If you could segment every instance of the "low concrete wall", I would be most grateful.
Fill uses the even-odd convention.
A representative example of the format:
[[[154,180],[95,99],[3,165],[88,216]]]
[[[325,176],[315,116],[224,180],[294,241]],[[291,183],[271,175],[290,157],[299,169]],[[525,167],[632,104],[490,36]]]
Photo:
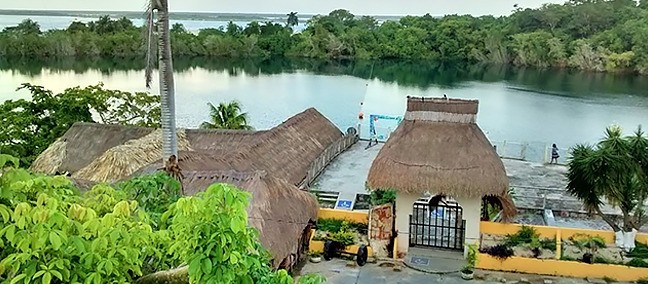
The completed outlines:
[[[598,236],[606,240],[606,243],[610,244],[614,243],[614,232],[610,231],[595,230],[571,228],[544,226],[527,226],[532,227],[539,233],[541,237],[550,238],[554,238],[558,233],[563,240],[568,239],[573,236],[579,234],[583,234],[593,236]],[[480,224],[480,233],[485,234],[502,235],[513,234],[520,230],[523,225],[517,224],[510,224],[487,222],[482,221]],[[638,233],[636,236],[636,241],[643,243],[648,243],[648,234],[644,233]]]
[[[350,221],[355,223],[368,224],[368,216],[369,216],[367,212],[359,211],[355,211],[343,210],[324,208],[320,208],[318,214],[318,219],[337,219]]]
[[[620,265],[604,264],[588,264],[580,262],[517,257],[511,257],[504,260],[500,260],[489,255],[479,253],[477,261],[477,268],[489,270],[504,271],[568,277],[601,279],[607,277],[620,281],[636,281],[640,279],[648,277],[648,268],[637,268]]]

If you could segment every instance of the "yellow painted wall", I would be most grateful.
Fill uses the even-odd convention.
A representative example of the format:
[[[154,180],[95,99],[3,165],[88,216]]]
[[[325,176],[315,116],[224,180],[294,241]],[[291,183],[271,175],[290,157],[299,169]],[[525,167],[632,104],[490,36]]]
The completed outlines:
[[[566,240],[577,234],[583,234],[593,236],[599,236],[605,239],[607,243],[611,244],[614,243],[614,232],[610,231],[595,230],[568,228],[555,227],[547,226],[531,226],[543,237],[550,238],[554,238],[559,230],[562,239]],[[480,224],[480,233],[485,234],[503,235],[516,233],[520,229],[522,225],[518,224],[510,224],[487,222],[482,221]],[[644,233],[637,233],[636,240],[642,243],[648,243],[648,234]]]
[[[368,220],[369,216],[367,212],[359,211],[340,210],[336,209],[320,208],[318,214],[318,218],[323,219],[337,219],[351,221],[357,223],[368,224]]]
[[[619,281],[634,281],[648,277],[648,268],[641,268],[629,267],[621,265],[601,264],[589,264],[572,261],[566,261],[516,257],[511,257],[505,260],[501,261],[487,254],[478,254],[477,267],[481,269],[516,272],[525,273],[583,278],[587,277],[600,279],[607,277],[615,279]]]

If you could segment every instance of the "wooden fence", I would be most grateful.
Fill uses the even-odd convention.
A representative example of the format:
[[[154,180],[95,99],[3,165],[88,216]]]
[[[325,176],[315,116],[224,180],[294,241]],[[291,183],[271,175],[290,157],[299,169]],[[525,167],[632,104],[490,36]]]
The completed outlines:
[[[330,162],[341,153],[346,150],[358,141],[358,137],[357,132],[354,128],[349,128],[344,136],[327,147],[316,160],[313,161],[309,167],[307,174],[303,181],[299,185],[300,188],[306,187],[310,186],[312,182],[316,179]]]

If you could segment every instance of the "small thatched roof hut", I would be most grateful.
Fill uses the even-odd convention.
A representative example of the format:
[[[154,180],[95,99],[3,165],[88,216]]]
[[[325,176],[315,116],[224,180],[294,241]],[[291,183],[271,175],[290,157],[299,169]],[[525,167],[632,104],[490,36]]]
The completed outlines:
[[[316,199],[310,194],[283,180],[268,176],[264,171],[250,172],[220,171],[193,171],[185,173],[183,184],[186,194],[191,195],[204,190],[210,185],[216,183],[225,183],[232,184],[251,193],[252,197],[247,209],[248,213],[249,224],[260,232],[260,240],[263,246],[269,250],[274,258],[273,266],[278,266],[282,260],[288,257],[297,249],[295,240],[299,239],[308,222],[317,220],[318,205]]]
[[[476,123],[476,116],[478,109],[478,100],[469,100],[408,97],[407,110],[403,121],[392,134],[373,162],[367,180],[368,187],[372,189],[391,189],[408,193],[431,193],[471,198],[489,195],[500,195],[508,190],[508,180],[504,166],[493,147]]]

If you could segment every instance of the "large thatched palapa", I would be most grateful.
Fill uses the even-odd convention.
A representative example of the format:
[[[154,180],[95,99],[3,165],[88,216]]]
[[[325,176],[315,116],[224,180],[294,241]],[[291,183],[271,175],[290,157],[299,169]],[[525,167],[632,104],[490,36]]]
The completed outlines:
[[[250,225],[260,231],[260,240],[264,247],[269,248],[274,258],[273,264],[276,268],[283,260],[290,257],[291,253],[296,252],[304,253],[295,241],[301,237],[304,229],[308,224],[308,220],[317,220],[318,203],[310,194],[283,180],[268,176],[264,171],[250,172],[220,171],[187,171],[183,183],[185,193],[192,195],[205,189],[210,185],[216,183],[227,183],[245,189],[252,194],[251,202],[247,209]]]
[[[178,131],[179,156],[178,163],[184,174],[183,186],[186,194],[194,194],[215,183],[231,183],[253,194],[248,208],[250,224],[260,231],[261,241],[274,257],[276,267],[298,250],[298,239],[310,220],[316,220],[318,205],[314,197],[296,187],[307,175],[308,168],[323,152],[330,145],[343,137],[342,132],[317,110],[310,108],[292,117],[270,130],[258,131],[183,129]],[[137,127],[77,123],[62,137],[37,158],[32,167],[34,171],[49,174],[68,172],[80,186],[86,187],[99,182],[115,182],[155,171],[162,168],[160,130]]]
[[[393,189],[400,192],[415,193],[431,192],[450,196],[479,197],[487,195],[501,194],[508,189],[508,180],[503,163],[486,137],[476,123],[476,116],[479,102],[466,100],[427,98],[408,98],[406,115],[403,121],[392,134],[373,162],[367,180],[367,185],[373,189]]]
[[[367,186],[372,190],[387,189],[397,190],[395,226],[398,232],[398,252],[406,253],[410,245],[423,245],[433,243],[439,247],[468,251],[464,244],[471,244],[479,240],[479,224],[482,213],[481,209],[483,200],[495,199],[500,201],[498,205],[503,207],[503,219],[508,220],[516,211],[507,195],[508,181],[503,163],[486,137],[476,123],[478,101],[441,98],[418,98],[408,97],[407,108],[404,119],[392,134],[379,152],[370,169],[367,180]],[[433,195],[429,211],[413,205],[426,192]],[[439,209],[438,204],[446,196],[456,200],[460,208],[448,206]],[[437,224],[437,220],[443,224],[452,224],[438,230],[430,230],[425,224]],[[443,216],[429,213],[436,209],[443,210]],[[429,217],[419,219],[420,214],[429,214]],[[437,238],[442,240],[437,245]]]

